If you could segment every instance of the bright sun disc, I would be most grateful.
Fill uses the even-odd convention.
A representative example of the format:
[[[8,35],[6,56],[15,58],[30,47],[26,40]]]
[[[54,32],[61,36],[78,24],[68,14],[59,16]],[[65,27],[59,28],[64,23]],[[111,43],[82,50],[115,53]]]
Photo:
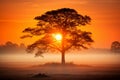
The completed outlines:
[[[60,41],[61,39],[62,41],[62,35],[60,34],[55,34],[55,39]]]

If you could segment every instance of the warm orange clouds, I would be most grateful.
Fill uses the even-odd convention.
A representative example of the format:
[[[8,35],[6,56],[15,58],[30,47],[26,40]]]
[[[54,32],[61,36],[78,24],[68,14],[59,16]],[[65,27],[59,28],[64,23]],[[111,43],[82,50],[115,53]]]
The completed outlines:
[[[90,27],[86,27],[85,30],[88,30],[92,32],[95,43],[94,42],[93,47],[109,48],[112,41],[117,40],[119,40],[120,42],[120,36],[119,38],[120,32],[119,33],[120,25],[120,10],[120,1],[118,0],[57,0],[59,1],[53,0],[1,0],[0,3],[0,7],[1,11],[0,16],[0,44],[3,44],[8,41],[12,41],[18,43],[28,43],[26,44],[32,43],[30,42],[35,40],[33,39],[28,39],[22,40],[19,38],[22,34],[22,29],[23,31],[25,27],[30,27],[35,26],[36,22],[36,21],[33,20],[34,17],[40,15],[45,12],[49,10],[61,8],[66,7],[73,8],[77,10],[80,14],[85,15],[89,15],[92,19],[91,25],[88,26]]]

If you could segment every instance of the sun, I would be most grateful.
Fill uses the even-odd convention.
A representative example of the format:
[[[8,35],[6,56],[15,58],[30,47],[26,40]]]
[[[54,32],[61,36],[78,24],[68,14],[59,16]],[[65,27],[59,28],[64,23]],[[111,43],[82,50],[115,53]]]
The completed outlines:
[[[61,41],[62,39],[62,35],[59,33],[55,34],[54,35],[54,36],[57,41]]]

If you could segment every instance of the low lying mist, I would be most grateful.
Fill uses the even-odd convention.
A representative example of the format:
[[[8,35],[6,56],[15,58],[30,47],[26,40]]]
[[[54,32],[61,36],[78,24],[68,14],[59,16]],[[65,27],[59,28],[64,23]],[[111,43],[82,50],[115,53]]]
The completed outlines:
[[[120,63],[120,59],[119,61],[120,55],[120,54],[111,52],[110,50],[106,49],[91,49],[87,50],[79,51],[74,51],[66,53],[65,59],[66,57],[66,62],[69,62],[67,63],[71,62],[75,64],[90,65],[119,65]],[[35,57],[34,54],[29,54],[25,52],[20,52],[16,53],[8,53],[0,54],[0,62],[1,66],[8,67],[24,67],[42,64],[48,63],[52,63],[55,62],[60,63],[61,61],[61,54],[59,53],[47,53],[42,55],[45,57]]]

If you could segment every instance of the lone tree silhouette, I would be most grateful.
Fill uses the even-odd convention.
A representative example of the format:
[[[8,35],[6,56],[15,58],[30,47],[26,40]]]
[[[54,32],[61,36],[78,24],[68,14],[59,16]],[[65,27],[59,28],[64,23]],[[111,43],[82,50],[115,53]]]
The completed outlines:
[[[40,16],[35,17],[35,20],[39,20],[38,21],[37,27],[33,28],[27,28],[22,32],[26,33],[30,33],[28,36],[28,34],[21,37],[22,38],[30,37],[34,36],[38,36],[41,38],[35,42],[27,47],[27,51],[30,52],[28,53],[35,52],[35,55],[38,56],[42,55],[44,53],[49,52],[58,51],[60,52],[62,56],[61,63],[64,64],[65,64],[65,54],[67,51],[75,49],[80,50],[82,48],[87,49],[88,47],[93,41],[91,37],[92,32],[81,31],[80,27],[89,24],[91,22],[91,18],[88,16],[83,16],[77,13],[77,11],[73,9],[67,8],[64,8],[60,9],[49,11],[44,14]]]

